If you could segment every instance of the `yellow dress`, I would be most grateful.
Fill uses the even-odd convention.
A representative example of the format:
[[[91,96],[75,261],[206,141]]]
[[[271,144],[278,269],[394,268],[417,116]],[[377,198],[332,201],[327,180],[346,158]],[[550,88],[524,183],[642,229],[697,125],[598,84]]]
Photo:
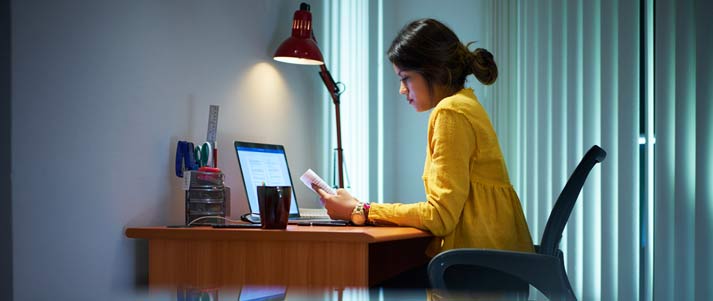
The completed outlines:
[[[428,129],[428,144],[423,179],[427,201],[411,204],[372,204],[368,216],[369,222],[378,225],[392,225],[409,226],[429,231],[436,237],[426,252],[431,257],[442,251],[457,248],[482,248],[534,252],[532,241],[519,199],[510,182],[507,170],[497,137],[486,112],[471,89],[467,88],[441,100],[430,114]]]

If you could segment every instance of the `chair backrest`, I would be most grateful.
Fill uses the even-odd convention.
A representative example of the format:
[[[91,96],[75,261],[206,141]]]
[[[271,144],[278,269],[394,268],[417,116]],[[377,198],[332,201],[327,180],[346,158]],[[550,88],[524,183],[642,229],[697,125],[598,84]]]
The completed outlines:
[[[594,145],[589,149],[573,172],[559,196],[549,216],[539,247],[538,253],[555,256],[562,236],[563,230],[568,220],[582,188],[589,173],[596,164],[602,162],[606,157],[606,152],[598,146]]]

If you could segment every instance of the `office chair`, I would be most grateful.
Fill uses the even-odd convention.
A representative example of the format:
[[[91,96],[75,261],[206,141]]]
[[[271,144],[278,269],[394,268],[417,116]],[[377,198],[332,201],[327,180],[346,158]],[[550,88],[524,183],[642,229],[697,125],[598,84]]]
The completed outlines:
[[[564,257],[562,251],[558,248],[564,228],[580,192],[589,173],[596,164],[602,162],[606,156],[606,152],[595,144],[588,151],[573,172],[559,196],[550,214],[539,246],[535,246],[535,253],[482,249],[453,249],[440,253],[431,260],[428,266],[429,279],[433,288],[440,294],[455,296],[466,296],[470,298],[480,296],[502,296],[508,299],[527,299],[531,284],[551,300],[576,300],[564,267]],[[483,291],[473,291],[474,278],[489,280],[496,285],[487,288]]]

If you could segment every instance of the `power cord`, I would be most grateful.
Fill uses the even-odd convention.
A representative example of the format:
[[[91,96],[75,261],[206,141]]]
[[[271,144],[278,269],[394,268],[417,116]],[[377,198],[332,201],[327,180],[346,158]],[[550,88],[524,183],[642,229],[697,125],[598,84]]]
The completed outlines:
[[[220,219],[226,221],[230,223],[239,223],[240,221],[227,218],[220,216],[205,216],[195,219],[187,224],[187,226],[191,226],[194,223],[200,220],[212,218],[216,219]]]
[[[247,213],[241,216],[241,220],[254,224],[260,224],[260,217],[258,213]]]

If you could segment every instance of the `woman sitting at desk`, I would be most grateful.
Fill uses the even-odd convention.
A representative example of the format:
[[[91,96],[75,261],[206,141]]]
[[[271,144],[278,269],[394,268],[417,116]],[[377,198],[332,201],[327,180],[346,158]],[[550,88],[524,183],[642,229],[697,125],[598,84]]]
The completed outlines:
[[[483,248],[533,252],[533,245],[519,199],[511,184],[497,137],[487,114],[471,88],[464,88],[466,76],[472,74],[485,85],[495,83],[498,73],[492,54],[481,48],[470,51],[447,26],[433,19],[422,19],[410,23],[401,30],[390,46],[388,56],[396,74],[401,78],[400,91],[417,112],[423,112],[433,109],[430,114],[427,133],[428,143],[423,178],[427,201],[411,204],[365,204],[340,188],[335,196],[318,190],[330,216],[335,219],[351,220],[376,225],[390,225],[409,226],[429,231],[436,237],[426,252],[431,257],[442,251],[457,248]]]

